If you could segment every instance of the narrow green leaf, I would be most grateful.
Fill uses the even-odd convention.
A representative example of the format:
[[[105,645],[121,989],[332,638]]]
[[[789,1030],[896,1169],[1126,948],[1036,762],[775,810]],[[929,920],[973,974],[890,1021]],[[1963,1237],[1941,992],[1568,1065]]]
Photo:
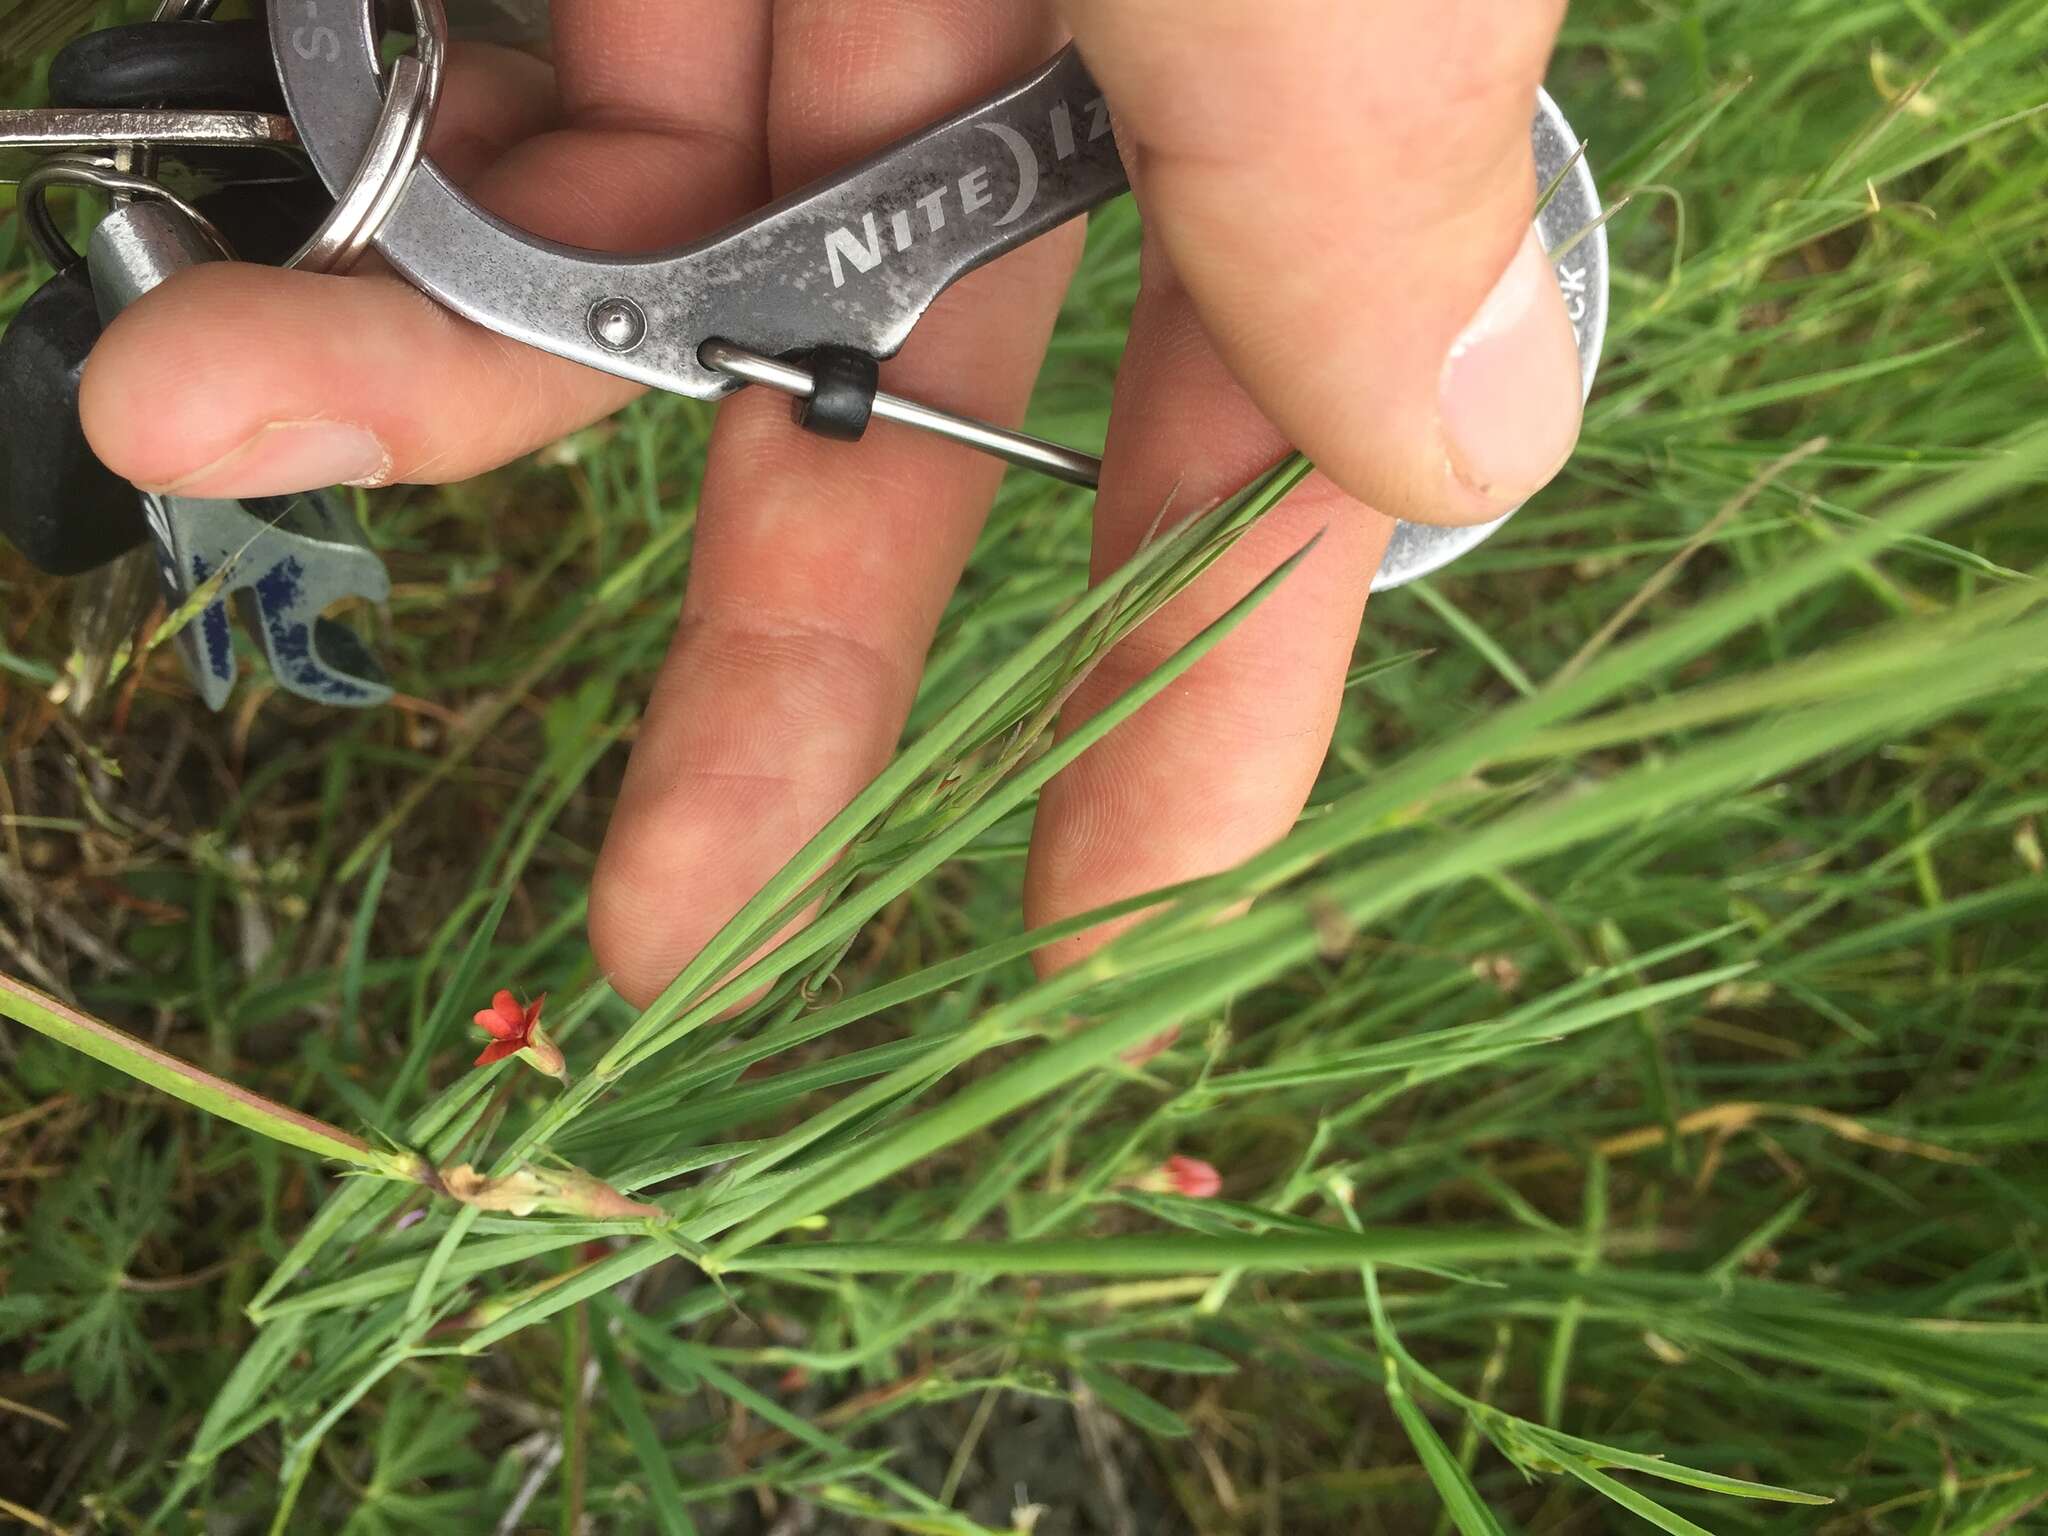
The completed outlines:
[[[1146,1394],[1109,1372],[1083,1363],[1077,1372],[1103,1406],[1129,1422],[1153,1434],[1170,1438],[1185,1438],[1193,1434],[1190,1426],[1176,1414]]]
[[[1425,1032],[1341,1053],[1211,1078],[1203,1092],[1225,1096],[1377,1074],[1476,1064],[1498,1056],[1551,1043],[1652,1006],[1701,993],[1755,971],[1754,962],[1702,970],[1686,977],[1637,987],[1572,1008],[1555,1008],[1555,996],[1490,1022]]]
[[[1832,1504],[1832,1499],[1792,1489],[1724,1476],[1680,1465],[1659,1457],[1626,1450],[1554,1430],[1525,1425],[1520,1427],[1528,1438],[1560,1457],[1576,1452],[1596,1464],[1623,1468],[1703,1491],[1756,1500],[1816,1506]]]
[[[1077,1035],[962,1093],[941,1108],[898,1127],[872,1144],[866,1156],[828,1169],[793,1192],[789,1201],[751,1220],[720,1247],[723,1258],[886,1177],[920,1157],[1028,1103],[1180,1021],[1182,1014],[1157,1012],[1162,1000],[1171,1005],[1172,993],[1162,992],[1152,1001],[1153,1023],[1144,1025],[1145,1008]],[[953,850],[986,830],[1124,720],[1162,692],[1226,638],[1286,580],[1315,546],[1312,539],[1165,663],[1046,752],[1033,767],[961,819],[952,831],[863,894],[872,911],[910,888]],[[900,1090],[905,1077],[926,1082],[935,1074],[919,1062],[833,1107],[747,1161],[746,1171],[766,1168]],[[1001,1011],[982,1020],[982,1045],[1000,1044]],[[1235,990],[1235,982],[1227,979],[1213,994],[1217,999]],[[1085,972],[1068,978],[1070,987],[1085,981]],[[972,1054],[977,1039],[969,1034],[965,1059]]]
[[[191,1457],[209,1463],[234,1444],[229,1427],[256,1408],[258,1398],[285,1368],[300,1342],[303,1324],[288,1320],[261,1330],[240,1358],[212,1402],[193,1441]]]
[[[665,1536],[697,1536],[697,1529],[688,1512],[669,1455],[643,1403],[639,1389],[611,1337],[610,1327],[601,1325],[591,1330],[591,1345],[600,1367],[604,1406],[615,1415],[641,1467],[657,1529]]]
[[[1352,1268],[1367,1261],[1391,1265],[1531,1261],[1576,1251],[1577,1236],[1510,1231],[1459,1231],[1417,1227],[1317,1234],[1290,1232],[1235,1236],[1176,1235],[985,1243],[796,1243],[752,1249],[719,1264],[722,1272],[768,1272],[1020,1275],[1144,1275],[1213,1273],[1228,1269],[1312,1271]]]
[[[582,1273],[534,1295],[463,1341],[458,1352],[469,1356],[482,1353],[504,1338],[549,1319],[565,1309],[599,1294],[673,1256],[671,1248],[659,1241],[643,1240],[615,1252]]]
[[[717,1363],[710,1352],[664,1334],[640,1314],[605,1303],[651,1366],[658,1360],[657,1373],[670,1372],[669,1381],[680,1390],[693,1390],[698,1382],[744,1406],[751,1413],[835,1462],[858,1462],[861,1458],[844,1442],[750,1386]],[[883,1468],[870,1473],[876,1483],[917,1510],[946,1522],[937,1528],[951,1532],[964,1529],[936,1500],[907,1480]]]
[[[1947,1526],[1942,1536],[2013,1536],[2024,1529],[2021,1522],[2048,1503],[2048,1473],[2031,1477],[2004,1492],[1959,1522]]]
[[[1361,1275],[1374,1332],[1381,1353],[1380,1366],[1388,1399],[1444,1503],[1446,1510],[1464,1536],[1504,1536],[1498,1523],[1463,1464],[1453,1456],[1408,1390],[1403,1374],[1407,1357],[1387,1315],[1373,1264],[1363,1265]],[[1343,1207],[1347,1221],[1356,1229],[1357,1217],[1348,1204]]]
[[[425,1262],[419,1266],[405,1316],[408,1332],[414,1330],[427,1320],[431,1310],[435,1292],[461,1244],[482,1214],[481,1207],[466,1205],[458,1210]]]
[[[1454,1457],[1429,1420],[1400,1382],[1397,1364],[1387,1362],[1387,1393],[1389,1402],[1457,1528],[1466,1536],[1504,1536],[1502,1529],[1463,1465]]]
[[[369,943],[383,889],[392,867],[392,853],[388,845],[381,849],[370,871],[352,923],[342,978],[342,997],[338,1036],[343,1042],[358,1038],[361,998],[368,961]]]
[[[162,1526],[224,1453],[282,1414],[282,1404],[260,1407],[259,1400],[283,1372],[300,1345],[303,1325],[295,1319],[263,1328],[241,1356],[209,1406],[190,1447],[180,1463],[177,1474],[151,1518],[151,1526]]]
[[[1578,716],[1649,677],[1665,674],[1792,602],[1798,595],[1867,560],[1892,544],[1933,529],[2032,482],[2048,463],[2048,427],[2038,427],[2012,439],[1998,457],[1950,476],[1916,493],[1870,524],[1804,555],[1752,573],[1748,579],[1598,658],[1566,682],[1549,682],[1537,695],[1486,715],[1479,723],[1443,744],[1412,754],[1268,851],[1212,882],[1215,911],[1299,876],[1367,828],[1375,828],[1491,761],[1509,756],[1538,729]],[[1185,919],[1195,925],[1209,920],[1206,904]],[[1135,944],[1144,933],[1135,929],[1125,940]]]
[[[295,1529],[293,1517],[316,1451],[334,1426],[408,1357],[403,1351],[390,1351],[367,1370],[300,1435],[287,1442],[279,1473],[281,1491],[270,1529],[271,1536],[285,1536]]]
[[[416,1084],[424,1078],[432,1053],[454,1022],[486,1001],[477,996],[482,970],[517,883],[507,879],[499,889],[487,913],[477,924],[440,996],[435,1000],[398,1069],[390,1075],[383,1102],[386,1119],[392,1118]]]
[[[1809,1188],[1787,1202],[1723,1256],[1707,1273],[1721,1281],[1733,1280],[1752,1257],[1766,1252],[1797,1223],[1814,1201],[1817,1191]]]
[[[1542,1394],[1543,1422],[1554,1427],[1560,1423],[1576,1338],[1584,1317],[1585,1303],[1580,1295],[1569,1296],[1558,1317],[1544,1371]],[[1606,1243],[1608,1164],[1605,1158],[1596,1154],[1590,1163],[1583,1196],[1584,1220],[1582,1231],[1582,1249],[1575,1268],[1583,1276],[1595,1267]]]
[[[1089,1361],[1102,1366],[1129,1366],[1183,1374],[1210,1375],[1232,1375],[1239,1369],[1236,1362],[1216,1351],[1187,1342],[1175,1340],[1133,1338],[1084,1343],[1079,1350]]]
[[[264,1315],[275,1318],[340,1310],[352,1310],[411,1291],[417,1280],[422,1260],[415,1254],[347,1275],[279,1302],[267,1302]],[[590,1235],[571,1224],[531,1222],[529,1233],[477,1242],[443,1260],[442,1279],[464,1279],[496,1270],[509,1270],[522,1262],[581,1243]]]
[[[246,1309],[251,1320],[261,1324],[276,1314],[272,1303],[353,1220],[381,1201],[402,1195],[403,1191],[393,1186],[358,1179],[345,1182],[328,1196],[311,1223],[266,1280]]]
[[[1674,1536],[1715,1536],[1712,1532],[1605,1474],[1585,1459],[1561,1451],[1557,1458],[1565,1471],[1614,1503]]]
[[[1522,696],[1529,697],[1537,691],[1536,686],[1523,669],[1486,630],[1425,579],[1411,584],[1407,591],[1427,607]]]

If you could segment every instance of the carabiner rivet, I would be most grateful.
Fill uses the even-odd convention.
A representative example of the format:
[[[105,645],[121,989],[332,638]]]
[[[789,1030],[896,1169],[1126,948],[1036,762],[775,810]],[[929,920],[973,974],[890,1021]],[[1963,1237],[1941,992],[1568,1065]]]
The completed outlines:
[[[630,353],[645,340],[647,329],[646,317],[638,305],[630,299],[620,297],[601,300],[590,309],[588,320],[589,333],[599,345],[615,353]]]

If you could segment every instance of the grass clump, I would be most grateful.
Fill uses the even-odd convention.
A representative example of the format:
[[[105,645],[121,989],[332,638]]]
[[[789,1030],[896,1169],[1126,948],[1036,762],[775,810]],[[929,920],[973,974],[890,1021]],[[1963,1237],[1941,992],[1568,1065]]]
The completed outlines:
[[[360,1145],[361,1176],[163,1097],[36,1033],[6,1031],[0,1494],[50,1528],[352,1530],[1556,1532],[1579,1529],[1982,1533],[2026,1529],[2048,1505],[2048,1296],[2042,1277],[2048,803],[2043,388],[2048,379],[2048,17],[2026,3],[1575,8],[1553,83],[1619,196],[1612,354],[1567,480],[1429,589],[1376,599],[1337,746],[1309,816],[1270,854],[1181,890],[1093,961],[1040,982],[1015,917],[1025,815],[1066,752],[1047,727],[1071,680],[1241,529],[1285,478],[1151,548],[1113,584],[1086,594],[1083,498],[1013,479],[949,621],[898,760],[642,1015],[599,985],[581,936],[590,863],[643,690],[677,614],[706,415],[652,400],[546,457],[463,488],[382,497],[377,522],[399,579],[388,648],[412,704],[368,719],[324,717],[264,695],[215,728],[157,657],[81,721],[50,705],[68,647],[51,590],[1,566],[0,967]],[[1135,260],[1135,221],[1102,217],[1033,424],[1064,439],[1099,433]],[[493,1176],[593,1177],[659,1216],[481,1209],[424,1189],[412,1156]],[[473,1073],[469,1015],[502,983],[540,992],[575,1076],[566,1093],[513,1063]],[[1156,1174],[1176,1154],[1215,1166],[1222,1193],[1194,1200]],[[1173,1025],[1177,1043],[1137,1067],[1124,1054]]]

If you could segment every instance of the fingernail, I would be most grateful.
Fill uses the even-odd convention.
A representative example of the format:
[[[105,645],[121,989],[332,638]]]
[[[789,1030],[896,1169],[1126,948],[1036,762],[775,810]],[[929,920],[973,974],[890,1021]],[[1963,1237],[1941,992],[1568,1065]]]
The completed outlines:
[[[1505,512],[1547,484],[1568,460],[1578,439],[1582,415],[1582,390],[1576,337],[1538,234],[1532,227],[1499,283],[1451,349],[1440,380],[1440,413],[1452,472],[1467,490],[1497,512]]]
[[[224,456],[170,484],[146,489],[185,497],[241,498],[288,495],[343,484],[377,484],[389,476],[391,455],[373,434],[355,425],[320,420],[269,423]]]

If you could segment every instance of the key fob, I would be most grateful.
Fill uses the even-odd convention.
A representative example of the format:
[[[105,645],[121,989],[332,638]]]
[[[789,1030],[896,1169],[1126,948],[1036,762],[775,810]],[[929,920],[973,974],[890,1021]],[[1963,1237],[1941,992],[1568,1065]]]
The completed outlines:
[[[256,22],[154,21],[88,32],[62,48],[52,61],[49,78],[50,104],[61,107],[227,109],[274,112],[284,111],[282,93],[271,58],[266,30]]]
[[[135,491],[100,463],[85,439],[78,415],[80,381],[85,362],[102,329],[93,289],[82,266],[56,274],[29,298],[0,338],[0,530],[36,568],[55,576],[74,576],[107,564],[141,543],[148,534]]]

